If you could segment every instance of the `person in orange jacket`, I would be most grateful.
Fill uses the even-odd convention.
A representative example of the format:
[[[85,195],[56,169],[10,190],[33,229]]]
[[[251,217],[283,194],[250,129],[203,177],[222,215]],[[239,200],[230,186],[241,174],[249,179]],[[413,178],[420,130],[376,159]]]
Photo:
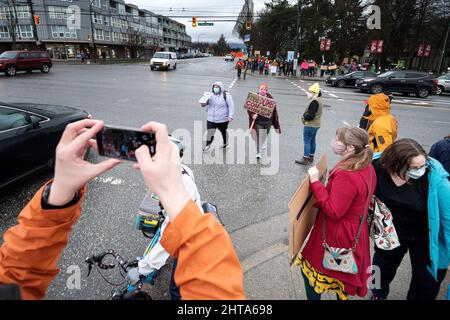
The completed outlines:
[[[370,111],[370,115],[364,118],[368,120],[368,127],[369,139],[371,147],[374,152],[382,152],[390,145],[396,141],[398,133],[398,123],[396,118],[391,115],[390,101],[390,97],[383,93],[371,95],[368,101]]]
[[[0,249],[0,299],[10,298],[37,299],[44,299],[47,288],[59,272],[57,265],[63,251],[67,244],[71,229],[81,215],[81,207],[86,190],[86,184],[95,177],[119,164],[120,160],[110,159],[97,164],[92,164],[83,160],[83,154],[88,147],[96,147],[95,135],[103,128],[103,122],[95,120],[83,120],[67,125],[56,151],[55,174],[54,179],[42,187],[19,215],[18,224],[4,233],[4,242]],[[137,163],[134,168],[141,171],[146,183],[159,198],[172,222],[168,226],[161,240],[163,247],[173,256],[178,258],[178,266],[175,273],[175,281],[180,290],[183,299],[247,299],[243,287],[243,276],[240,264],[228,234],[212,215],[202,215],[199,208],[190,198],[182,181],[181,163],[177,147],[168,140],[167,127],[154,121],[142,127],[142,131],[155,131],[157,140],[156,153],[152,158],[147,146],[142,146],[136,150]]]

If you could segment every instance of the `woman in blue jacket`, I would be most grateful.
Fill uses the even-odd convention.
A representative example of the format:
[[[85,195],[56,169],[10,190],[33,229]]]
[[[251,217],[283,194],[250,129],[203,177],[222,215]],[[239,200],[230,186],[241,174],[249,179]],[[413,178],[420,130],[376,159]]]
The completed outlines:
[[[381,154],[375,156],[374,166],[377,174],[377,186],[374,194],[391,210],[394,224],[400,241],[400,246],[392,250],[383,250],[376,247],[372,265],[379,267],[381,279],[381,286],[372,290],[373,294],[372,300],[385,300],[389,293],[389,287],[404,256],[408,250],[411,259],[412,277],[407,297],[408,300],[432,300],[436,299],[450,262],[450,183],[447,178],[449,175],[440,163],[427,155],[422,146],[412,139],[401,139],[391,145]]]

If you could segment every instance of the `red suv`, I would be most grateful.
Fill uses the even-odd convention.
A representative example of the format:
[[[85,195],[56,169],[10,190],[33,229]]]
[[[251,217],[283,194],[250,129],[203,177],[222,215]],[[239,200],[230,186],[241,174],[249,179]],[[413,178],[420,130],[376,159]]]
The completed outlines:
[[[8,76],[15,76],[18,71],[26,71],[30,72],[33,70],[40,70],[44,73],[48,73],[52,66],[52,62],[47,52],[37,51],[4,51],[0,56],[0,72],[4,72]]]

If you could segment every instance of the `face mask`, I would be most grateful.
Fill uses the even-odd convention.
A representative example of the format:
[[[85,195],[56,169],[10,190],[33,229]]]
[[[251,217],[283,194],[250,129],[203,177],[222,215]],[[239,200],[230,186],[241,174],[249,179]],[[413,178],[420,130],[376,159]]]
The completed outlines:
[[[265,96],[267,95],[267,90],[260,89],[262,90],[259,91],[260,95]]]
[[[423,168],[417,169],[411,169],[411,168],[407,170],[406,175],[410,178],[414,179],[418,179],[424,175],[426,171],[427,167],[425,166],[421,167]]]
[[[217,87],[214,87],[213,89],[213,93],[217,95],[220,94],[221,89]]]
[[[346,148],[345,144],[337,140],[337,138],[334,138],[331,142],[331,146],[332,150],[336,155],[340,155],[342,156],[345,152]]]

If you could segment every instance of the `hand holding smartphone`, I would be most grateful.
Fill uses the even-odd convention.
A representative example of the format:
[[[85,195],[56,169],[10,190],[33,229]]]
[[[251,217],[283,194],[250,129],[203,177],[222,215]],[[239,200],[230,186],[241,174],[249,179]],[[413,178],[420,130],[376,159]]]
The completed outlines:
[[[96,137],[99,155],[119,159],[133,161],[137,161],[135,154],[136,149],[143,145],[147,145],[150,151],[151,158],[156,154],[156,137],[154,132],[145,132],[138,129],[114,126],[107,126],[105,125],[101,131],[97,133]]]

